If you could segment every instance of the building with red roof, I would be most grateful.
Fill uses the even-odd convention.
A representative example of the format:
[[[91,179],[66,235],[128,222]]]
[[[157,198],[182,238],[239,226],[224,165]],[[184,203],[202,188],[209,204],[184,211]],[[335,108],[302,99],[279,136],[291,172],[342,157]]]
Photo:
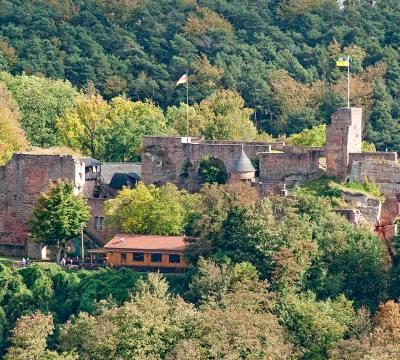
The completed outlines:
[[[186,272],[188,265],[183,261],[182,254],[186,245],[184,241],[184,236],[141,235],[118,234],[101,249],[88,250],[91,255],[91,262],[93,262],[93,254],[98,253],[104,254],[106,259],[106,264],[120,265],[133,267],[135,270],[144,271],[177,272]]]

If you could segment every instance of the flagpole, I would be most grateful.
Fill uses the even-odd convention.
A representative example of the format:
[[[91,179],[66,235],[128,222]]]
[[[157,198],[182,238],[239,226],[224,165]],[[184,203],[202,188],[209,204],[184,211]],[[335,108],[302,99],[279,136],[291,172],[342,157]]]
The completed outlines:
[[[186,72],[186,76],[187,92],[187,135],[189,135],[189,119],[188,121],[189,113],[188,96],[188,69]]]
[[[349,104],[349,69],[350,59],[350,55],[348,58],[348,108],[350,107]]]

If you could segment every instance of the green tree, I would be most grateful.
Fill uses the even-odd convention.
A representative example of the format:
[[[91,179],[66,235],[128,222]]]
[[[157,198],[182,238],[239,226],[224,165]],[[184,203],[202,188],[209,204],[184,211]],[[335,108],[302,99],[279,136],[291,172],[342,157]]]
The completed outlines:
[[[106,134],[111,128],[112,123],[109,116],[110,107],[106,101],[99,95],[92,95],[85,99],[79,98],[75,98],[75,106],[67,108],[63,116],[58,118],[57,123],[58,131],[63,141],[69,148],[81,150],[84,154],[102,160],[104,155],[105,141]]]
[[[179,235],[182,231],[188,220],[193,209],[197,196],[189,194],[187,191],[178,189],[175,185],[168,183],[158,188],[153,185],[144,186],[143,182],[139,182],[135,188],[131,190],[124,188],[115,199],[107,200],[104,211],[107,214],[106,223],[122,233],[135,234],[170,235]]]
[[[198,173],[204,183],[210,183],[210,184],[215,182],[219,184],[225,184],[228,177],[228,175],[224,165],[219,159],[214,158],[204,157],[202,161],[199,166]]]
[[[5,85],[18,105],[21,112],[21,124],[26,133],[27,138],[32,146],[48,147],[60,145],[60,139],[57,130],[56,122],[57,118],[63,114],[66,108],[72,106],[74,99],[80,95],[69,81],[53,80],[41,77],[22,75],[13,76],[5,72],[0,72],[0,79]]]
[[[162,109],[150,102],[140,102],[142,101],[133,102],[123,97],[117,97],[112,99],[110,103],[111,109],[109,114],[111,126],[106,137],[104,154],[99,157],[105,161],[118,162],[140,161],[140,150],[142,146],[142,136],[147,135],[175,135],[176,131],[166,123]]]
[[[326,146],[326,135],[325,133],[326,125],[320,125],[318,126],[313,126],[311,130],[305,129],[299,134],[294,134],[290,135],[289,139],[290,139],[294,146]]]
[[[257,132],[250,118],[254,110],[244,107],[244,101],[239,94],[229,90],[219,90],[203,100],[198,104],[194,104],[194,114],[189,113],[189,133],[193,135],[204,135],[207,140],[241,140],[250,141],[256,138]],[[174,126],[178,133],[182,134],[186,133],[186,117],[182,116],[175,119]]]
[[[87,200],[82,198],[82,194],[75,195],[74,181],[62,180],[58,179],[55,185],[49,180],[49,185],[48,194],[43,193],[38,197],[33,209],[33,214],[28,220],[28,228],[30,232],[30,238],[34,241],[56,248],[60,251],[60,245],[74,238],[80,234],[81,230],[81,224],[86,227],[86,223],[91,219],[90,210],[91,208],[85,205]]]

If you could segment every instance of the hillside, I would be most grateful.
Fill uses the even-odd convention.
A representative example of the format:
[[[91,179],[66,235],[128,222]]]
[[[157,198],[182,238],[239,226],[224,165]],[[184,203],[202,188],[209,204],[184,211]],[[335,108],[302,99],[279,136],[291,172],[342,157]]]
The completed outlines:
[[[0,62],[2,69],[12,73],[44,76],[54,79],[67,79],[80,89],[91,79],[107,101],[124,91],[132,100],[152,100],[164,110],[185,100],[186,88],[174,85],[187,68],[190,73],[190,103],[199,102],[219,88],[237,90],[245,100],[245,105],[254,110],[253,120],[257,127],[273,135],[297,133],[303,129],[329,121],[330,115],[339,106],[346,106],[346,68],[335,67],[336,56],[350,55],[351,89],[351,105],[365,108],[364,138],[375,144],[378,150],[400,150],[400,133],[398,127],[400,120],[400,69],[399,65],[400,27],[400,3],[395,0],[365,1],[345,0],[341,6],[334,0],[275,0],[243,1],[173,0],[164,1],[148,0],[87,0],[56,0],[36,1],[2,0],[0,4]]]

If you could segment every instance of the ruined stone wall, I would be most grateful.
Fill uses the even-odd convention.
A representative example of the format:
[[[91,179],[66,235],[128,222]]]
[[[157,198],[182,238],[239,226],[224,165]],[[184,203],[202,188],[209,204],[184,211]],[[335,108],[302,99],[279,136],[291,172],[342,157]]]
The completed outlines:
[[[331,120],[331,124],[326,126],[326,149],[327,175],[336,177],[339,180],[344,180],[347,178],[349,170],[349,153],[361,153],[362,133],[362,108],[340,108],[337,112],[332,115]]]
[[[183,137],[175,137],[146,136],[142,137],[141,174],[142,181],[147,185],[155,182],[159,182],[162,184],[169,182],[173,183],[180,187],[184,187],[186,180],[179,177],[182,173],[182,166],[185,162],[187,157],[183,152],[183,142],[187,141],[187,138]]]
[[[257,190],[259,199],[262,199],[269,195],[278,195],[286,197],[287,196],[286,185],[287,184],[279,183],[270,183],[254,182],[250,185],[253,187]]]
[[[25,228],[27,219],[31,215],[34,202],[39,195],[43,192],[47,192],[49,179],[55,181],[58,179],[72,179],[75,183],[75,192],[78,193],[83,190],[85,169],[84,164],[72,156],[46,155],[14,154],[11,160],[6,166],[0,167],[0,243],[7,243],[25,245],[27,231]]]
[[[298,181],[305,182],[319,169],[319,151],[311,151],[305,154],[285,153],[260,153],[260,162],[259,166],[260,172],[260,179],[264,182],[281,182],[288,183]]]
[[[242,145],[247,146],[251,145],[256,146],[271,146],[271,149],[276,150],[282,150],[286,143],[282,142],[251,142],[237,141],[217,140],[203,140],[203,141],[198,142],[202,144],[217,145]]]
[[[385,161],[381,159],[379,160],[353,161],[349,180],[364,183],[366,175],[370,181],[374,177],[375,183],[386,197],[386,199],[382,206],[380,217],[379,226],[376,230],[382,234],[387,239],[389,239],[396,234],[396,228],[395,221],[400,215],[400,205],[398,201],[400,198],[400,168],[395,161]]]
[[[157,183],[161,185],[170,182],[175,184],[180,188],[185,188],[192,192],[198,192],[201,186],[199,177],[197,173],[200,164],[204,157],[216,158],[221,160],[228,172],[231,167],[241,152],[242,144],[244,145],[244,151],[249,158],[256,157],[260,152],[271,152],[271,146],[264,143],[231,142],[219,141],[206,141],[195,139],[193,144],[191,137],[168,137],[146,136],[143,137],[142,158],[142,179],[145,184]],[[188,175],[186,178],[181,167],[189,160],[191,164]]]
[[[319,156],[324,157],[325,157],[325,147],[313,146],[288,146],[284,145],[282,149],[284,152],[293,153],[306,153],[310,151],[317,151],[319,152]]]
[[[384,161],[382,162],[387,162],[387,161],[396,163],[397,161],[397,153],[393,152],[364,152],[364,151],[360,153],[350,153],[349,156],[349,168],[351,173],[351,165],[355,162],[370,161],[374,161],[378,163]]]

